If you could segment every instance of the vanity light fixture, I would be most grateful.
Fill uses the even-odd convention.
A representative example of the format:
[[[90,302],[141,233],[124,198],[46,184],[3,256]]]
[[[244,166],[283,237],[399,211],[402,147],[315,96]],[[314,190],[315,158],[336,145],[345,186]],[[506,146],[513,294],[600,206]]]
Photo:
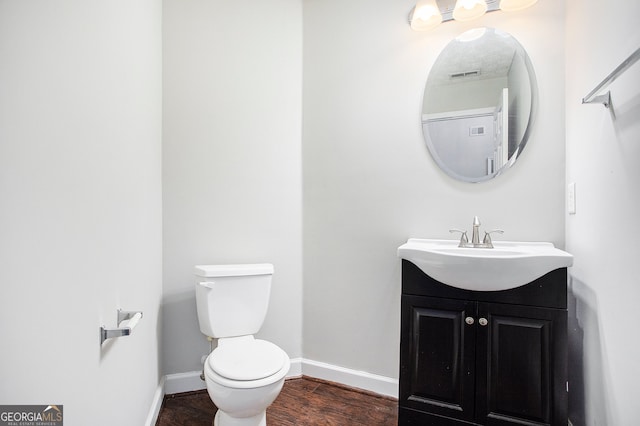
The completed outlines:
[[[410,18],[410,24],[412,29],[418,31],[424,31],[433,28],[441,23],[443,18],[437,3],[436,0],[419,0],[412,12]]]
[[[516,11],[527,8],[535,4],[538,0],[419,0],[410,13],[409,18],[409,22],[412,29],[416,31],[425,31],[437,27],[440,23],[454,20],[463,22],[473,20],[481,17],[487,12],[502,10],[506,12]]]

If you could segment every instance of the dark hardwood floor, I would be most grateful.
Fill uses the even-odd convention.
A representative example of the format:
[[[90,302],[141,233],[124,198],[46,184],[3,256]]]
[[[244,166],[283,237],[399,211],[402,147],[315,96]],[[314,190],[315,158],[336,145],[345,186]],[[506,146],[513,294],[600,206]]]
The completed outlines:
[[[397,400],[313,378],[303,377],[286,380],[282,390],[275,402],[267,410],[267,426],[293,426],[312,425],[345,426],[359,425],[374,426],[397,425]],[[165,396],[156,426],[211,426],[216,409],[205,390]]]

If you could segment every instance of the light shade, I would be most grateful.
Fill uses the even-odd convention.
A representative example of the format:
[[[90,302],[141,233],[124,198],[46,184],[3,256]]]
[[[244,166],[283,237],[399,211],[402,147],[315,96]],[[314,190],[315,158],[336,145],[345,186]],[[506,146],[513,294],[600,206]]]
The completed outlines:
[[[500,9],[507,12],[520,10],[527,8],[531,6],[537,2],[537,0],[500,0]]]
[[[453,12],[453,18],[458,21],[467,21],[475,19],[480,17],[486,13],[487,9],[487,5],[485,0],[457,0]]]
[[[442,16],[439,8],[435,0],[421,0],[418,1],[410,18],[411,26],[412,30],[421,31],[428,30],[438,25],[442,22]]]

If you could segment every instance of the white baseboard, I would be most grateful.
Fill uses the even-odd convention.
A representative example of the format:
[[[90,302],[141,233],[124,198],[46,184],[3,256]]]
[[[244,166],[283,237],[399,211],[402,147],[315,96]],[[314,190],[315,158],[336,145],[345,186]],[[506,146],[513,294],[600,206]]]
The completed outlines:
[[[183,373],[169,374],[164,377],[164,394],[168,395],[206,389],[206,384],[200,377],[201,371],[192,371]],[[291,366],[287,377],[298,377],[302,375],[302,369],[301,364],[303,360],[300,358],[291,359]]]
[[[168,395],[206,389],[206,384],[200,377],[201,371],[192,371],[192,372],[169,374],[165,376],[165,394]]]
[[[301,377],[303,374],[303,366],[304,359],[302,358],[295,358],[290,360],[290,368],[288,373],[286,377],[288,378],[292,378]]]
[[[299,377],[303,375],[334,382],[388,396],[398,398],[398,380],[362,371],[354,370],[330,364],[302,358],[293,358],[287,378]],[[206,389],[206,383],[200,379],[200,371],[189,372],[166,375],[164,379],[164,394],[173,394]]]
[[[302,363],[302,375],[313,377],[373,392],[379,394],[396,398],[398,397],[398,380],[383,376],[362,371],[354,370],[308,359],[304,359]]]
[[[398,398],[398,380],[387,377],[316,361],[302,358],[293,358],[291,362],[291,366],[287,377],[291,378],[303,376],[307,376],[329,381],[391,397]],[[162,403],[164,395],[168,395],[206,389],[206,383],[200,379],[201,370],[191,372],[170,374],[163,377],[155,393],[152,406],[148,416],[146,425],[151,426],[155,425]]]
[[[145,426],[155,426],[158,418],[159,413],[161,409],[165,393],[165,377],[162,377],[157,387],[153,397],[152,402],[147,418],[145,422]]]

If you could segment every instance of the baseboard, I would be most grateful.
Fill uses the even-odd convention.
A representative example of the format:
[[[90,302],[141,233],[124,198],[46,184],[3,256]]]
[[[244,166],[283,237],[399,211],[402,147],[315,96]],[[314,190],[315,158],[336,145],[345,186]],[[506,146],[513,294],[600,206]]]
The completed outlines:
[[[168,395],[206,389],[206,384],[200,377],[202,371],[192,371],[183,373],[169,374],[164,377],[164,394]],[[291,366],[287,377],[300,377],[302,374],[302,369],[301,364],[303,360],[301,358],[291,359]]]
[[[354,370],[330,364],[302,358],[293,358],[287,378],[299,377],[304,375],[338,383],[388,396],[397,397],[398,391],[398,380],[362,371]],[[191,371],[193,372],[179,373],[166,375],[163,380],[164,388],[164,394],[173,394],[206,389],[206,383],[200,379],[201,371]]]
[[[300,377],[303,375],[303,362],[306,361],[302,358],[295,358],[290,360],[290,369],[287,375],[287,378],[291,378]]]
[[[398,380],[387,377],[316,361],[302,358],[293,358],[287,378],[306,376],[329,381],[391,397],[398,398]],[[163,377],[155,393],[152,405],[147,419],[146,426],[151,426],[155,425],[162,403],[164,395],[168,395],[206,389],[206,383],[200,379],[201,370],[183,373],[169,374]]]
[[[162,377],[155,391],[150,409],[147,418],[145,422],[145,426],[155,426],[161,409],[165,393],[165,377]]]
[[[199,390],[206,389],[206,384],[200,377],[201,371],[192,371],[183,373],[169,374],[165,376],[164,393],[166,395],[181,393]]]
[[[398,398],[398,381],[387,377],[350,369],[316,361],[299,358],[291,359],[291,365],[287,378],[307,376],[329,381],[365,390],[379,394]],[[164,396],[174,394],[206,389],[206,383],[200,379],[201,371],[194,371],[184,373],[170,374],[162,377],[156,389],[146,421],[144,426],[155,426],[163,403]]]
[[[398,380],[383,376],[362,371],[354,370],[334,365],[307,359],[302,360],[302,375],[313,377],[365,390],[379,394],[396,398],[398,397]]]

